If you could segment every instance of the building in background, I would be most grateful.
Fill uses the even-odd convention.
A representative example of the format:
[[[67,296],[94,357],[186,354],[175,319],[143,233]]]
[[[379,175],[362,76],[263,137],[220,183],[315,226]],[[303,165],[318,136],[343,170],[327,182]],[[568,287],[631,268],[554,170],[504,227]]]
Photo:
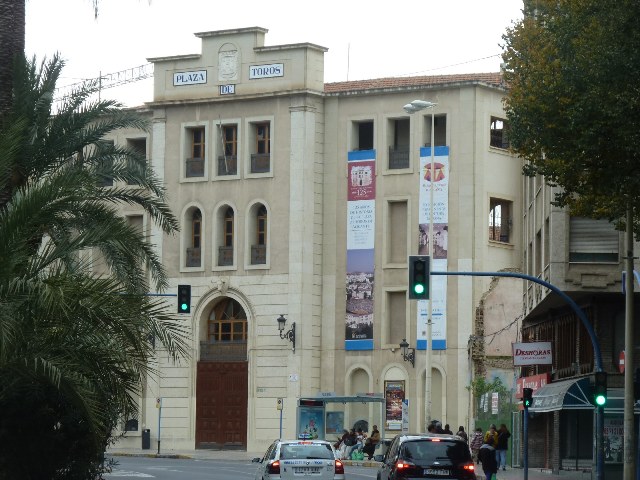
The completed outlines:
[[[571,297],[582,310],[593,327],[602,352],[603,368],[608,374],[609,397],[605,410],[605,460],[607,472],[622,475],[622,460],[624,381],[620,363],[625,341],[625,297],[622,293],[625,247],[624,233],[615,230],[614,225],[605,219],[599,220],[571,216],[566,210],[552,206],[554,188],[544,185],[541,177],[525,178],[523,193],[524,271],[555,286]],[[534,389],[530,427],[529,466],[555,470],[590,467],[594,457],[594,410],[591,383],[595,368],[593,344],[585,327],[571,308],[557,295],[541,285],[530,283],[523,296],[525,313],[522,331],[523,342],[552,342],[553,364],[522,367],[521,379]],[[640,307],[637,293],[634,309]],[[639,332],[635,331],[636,345],[640,339]]]
[[[175,366],[158,351],[159,375],[148,379],[141,396],[140,430],[127,432],[117,447],[139,448],[141,431],[148,430],[152,439],[158,438],[157,398],[162,400],[161,435],[163,448],[245,448],[252,452],[266,448],[279,433],[278,399],[282,399],[283,437],[295,437],[304,426],[296,425],[298,400],[326,391],[342,396],[371,392],[384,394],[388,401],[382,417],[375,405],[358,402],[338,405],[326,424],[336,431],[359,422],[382,425],[389,436],[401,428],[402,403],[408,399],[409,430],[424,430],[426,307],[407,298],[407,255],[424,253],[427,240],[429,199],[425,189],[434,180],[434,267],[456,271],[491,271],[520,268],[522,256],[522,163],[509,152],[508,131],[501,102],[506,91],[499,73],[392,78],[324,84],[324,48],[310,43],[265,46],[266,29],[253,28],[197,33],[203,45],[200,53],[154,59],[154,100],[140,111],[153,122],[150,133],[122,132],[112,140],[147,151],[149,160],[166,185],[170,206],[182,225],[178,236],[162,236],[139,211],[122,212],[156,242],[174,289],[180,284],[192,285],[191,313],[183,316],[192,334],[192,358]],[[477,310],[480,304],[492,321],[511,326],[522,313],[522,287],[500,288],[489,294],[491,279],[444,275],[435,285],[432,372],[432,417],[454,426],[473,426],[472,398],[468,389],[474,373],[468,342],[477,332]],[[402,107],[416,98],[434,102],[438,106],[409,116]],[[404,338],[415,348],[415,366],[403,360],[398,347]],[[282,334],[295,324],[295,344]],[[282,333],[277,326],[282,315],[287,320]],[[433,147],[435,172],[429,167]]]

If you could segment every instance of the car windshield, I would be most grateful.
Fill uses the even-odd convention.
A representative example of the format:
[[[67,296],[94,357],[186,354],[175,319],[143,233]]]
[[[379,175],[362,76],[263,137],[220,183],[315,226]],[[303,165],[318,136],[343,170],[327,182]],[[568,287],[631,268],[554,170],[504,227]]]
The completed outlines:
[[[436,441],[426,440],[416,440],[403,443],[402,450],[402,458],[420,464],[432,464],[436,462],[442,464],[457,465],[471,461],[470,453],[468,448],[464,442],[445,440]]]
[[[333,459],[334,455],[329,444],[283,444],[281,448],[280,457],[282,459]]]

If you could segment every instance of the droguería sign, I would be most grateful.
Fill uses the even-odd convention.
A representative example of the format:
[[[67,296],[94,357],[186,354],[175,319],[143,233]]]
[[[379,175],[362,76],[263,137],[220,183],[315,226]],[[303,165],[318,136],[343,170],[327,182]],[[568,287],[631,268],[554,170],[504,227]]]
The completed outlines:
[[[514,366],[541,365],[552,365],[552,355],[551,342],[528,342],[526,343],[513,343],[512,346],[513,360]]]

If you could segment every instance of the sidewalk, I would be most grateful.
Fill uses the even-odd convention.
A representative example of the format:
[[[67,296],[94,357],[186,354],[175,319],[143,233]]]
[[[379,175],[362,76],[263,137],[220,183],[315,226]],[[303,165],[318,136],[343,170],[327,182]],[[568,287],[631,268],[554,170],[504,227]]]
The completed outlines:
[[[116,456],[142,456],[154,458],[179,458],[186,459],[243,461],[249,462],[254,458],[263,456],[265,452],[250,452],[239,450],[168,450],[162,450],[158,456],[156,449],[144,450],[140,449],[124,450],[115,449],[106,451],[107,455]],[[528,472],[528,480],[591,480],[591,472],[561,470],[557,475],[545,470],[530,468]],[[497,480],[519,480],[524,479],[524,472],[522,468],[507,468],[506,472],[501,470],[497,473]],[[381,464],[374,461],[364,461],[344,460],[344,464],[348,466],[358,466],[376,468]],[[484,480],[484,475],[479,465],[477,470],[478,480]]]

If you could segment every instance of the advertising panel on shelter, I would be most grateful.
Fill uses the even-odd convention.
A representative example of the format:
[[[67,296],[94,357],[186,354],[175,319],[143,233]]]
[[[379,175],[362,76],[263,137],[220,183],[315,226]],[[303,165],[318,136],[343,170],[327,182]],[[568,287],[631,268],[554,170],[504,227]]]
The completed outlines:
[[[385,381],[385,395],[386,403],[385,426],[385,430],[400,430],[402,427],[403,401],[405,398],[405,386],[404,381]]]
[[[348,186],[347,205],[346,304],[346,323],[345,350],[373,350],[374,288],[374,275],[375,261],[374,250],[375,228],[375,150],[348,152],[348,171],[347,182]]]
[[[431,211],[433,207],[433,257],[431,261],[431,271],[447,271],[448,231],[449,153],[449,146],[436,146],[434,152],[434,171],[431,173],[431,147],[421,147],[420,152],[420,166],[419,215],[419,255],[429,255],[429,231]],[[447,319],[446,314],[447,276],[431,276],[431,285],[430,300],[418,300],[418,316],[417,349],[424,350],[427,346],[427,326],[429,301],[432,301],[432,350],[443,350],[447,349],[446,340]],[[433,205],[431,205],[431,188],[433,188]]]

